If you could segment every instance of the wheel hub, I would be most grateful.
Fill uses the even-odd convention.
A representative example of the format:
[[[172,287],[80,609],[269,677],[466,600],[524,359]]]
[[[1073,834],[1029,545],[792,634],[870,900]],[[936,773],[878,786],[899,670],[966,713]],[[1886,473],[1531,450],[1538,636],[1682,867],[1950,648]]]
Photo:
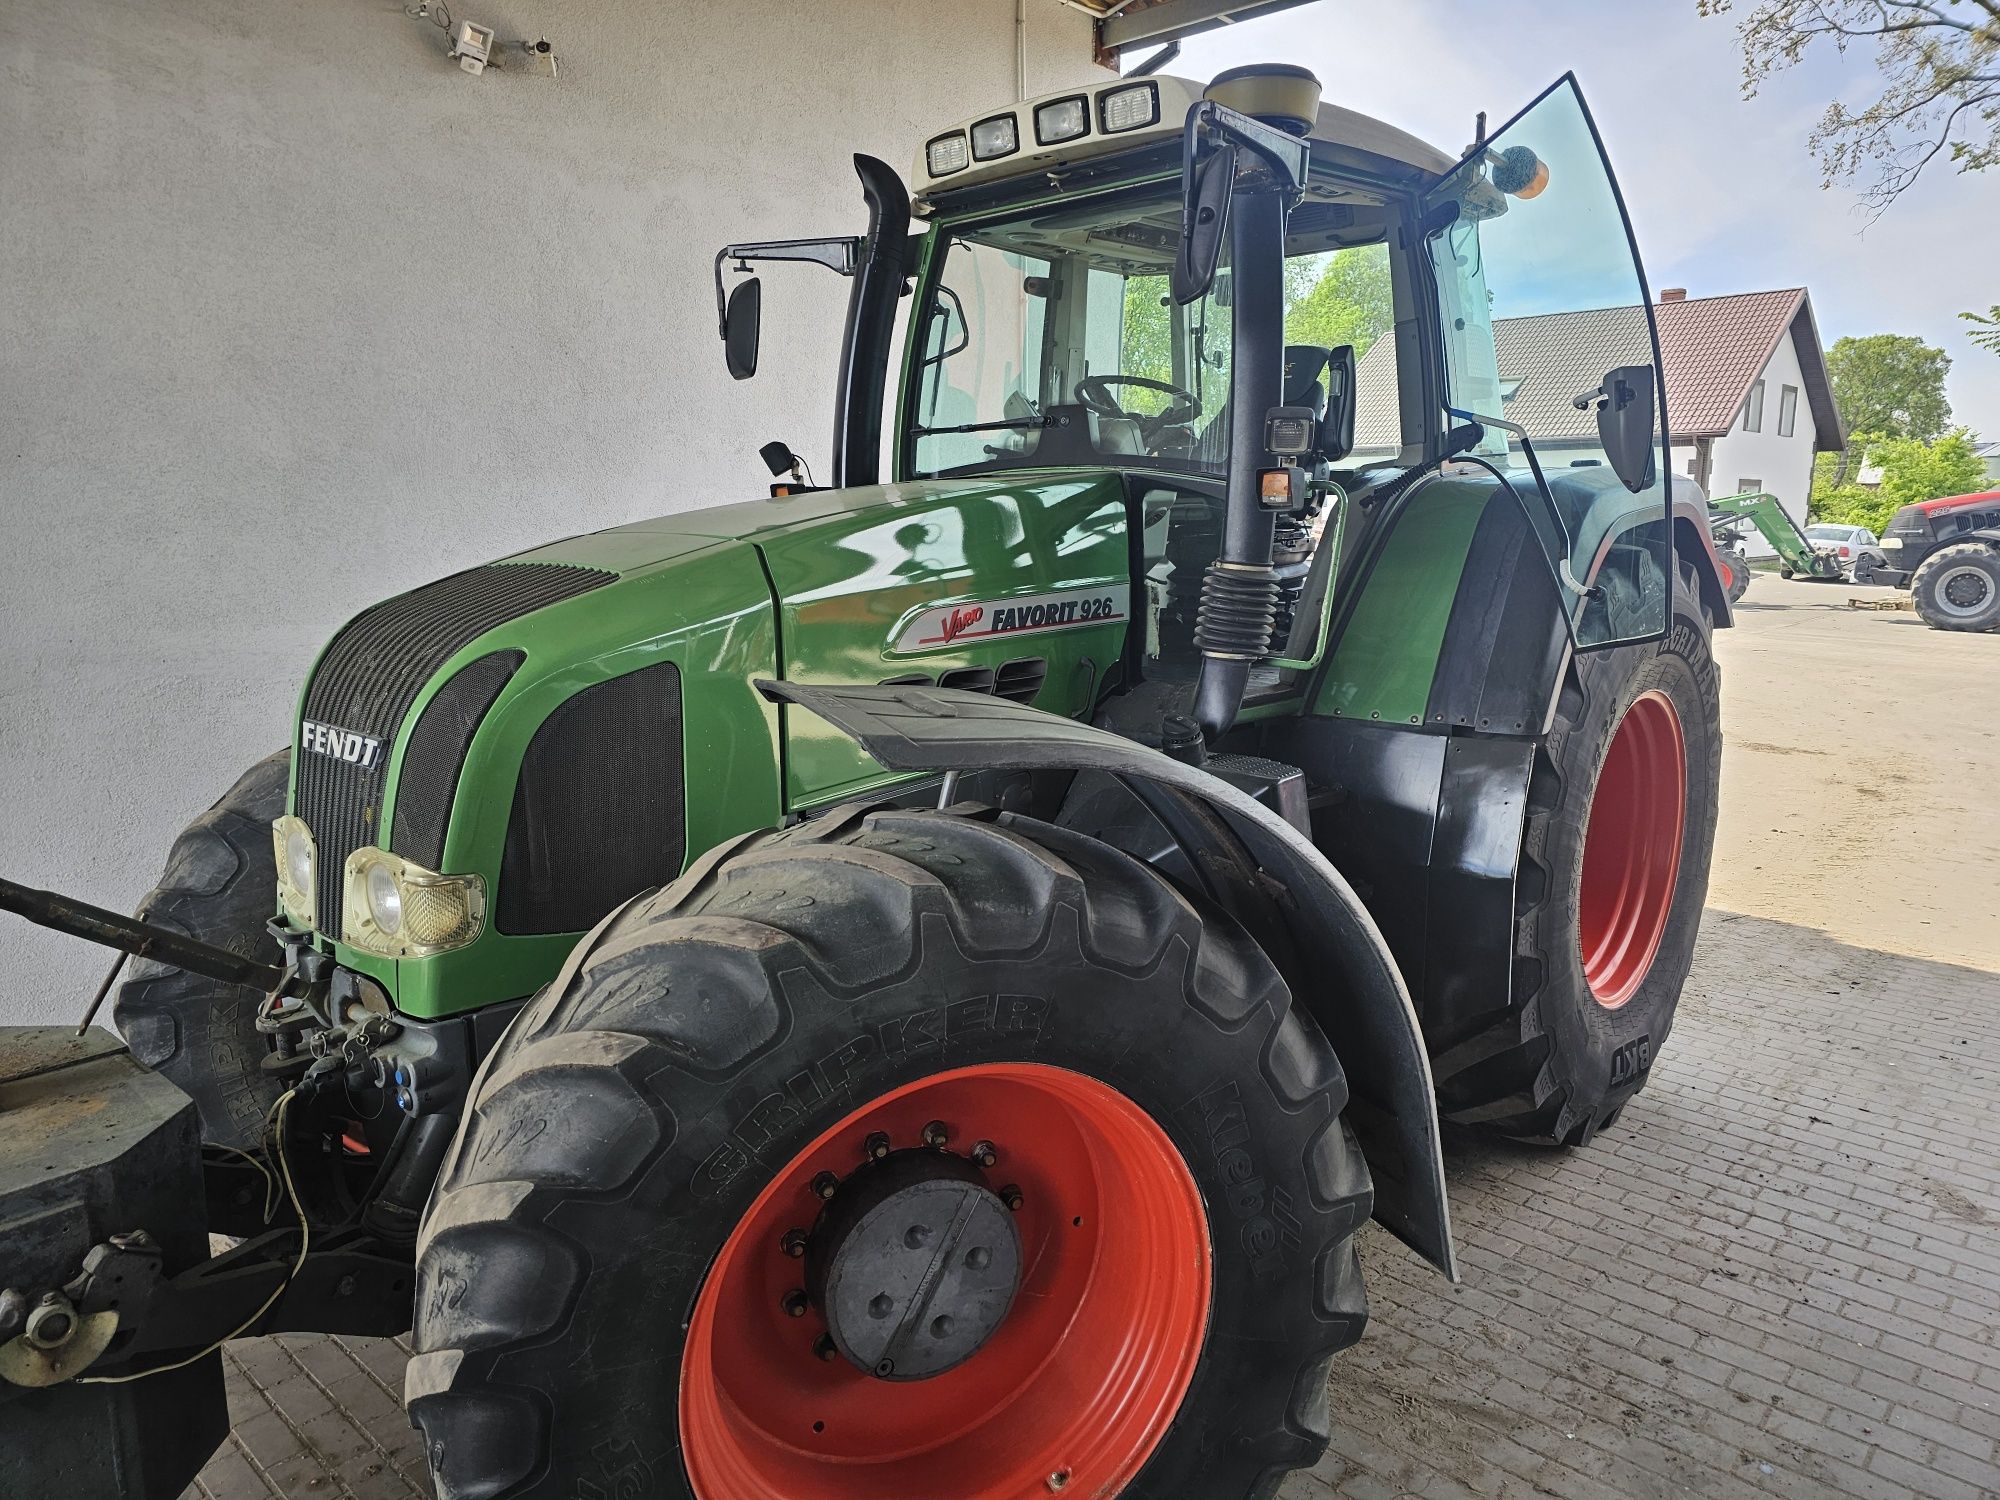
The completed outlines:
[[[1971,614],[1985,603],[1991,588],[1990,582],[1984,573],[1974,567],[1963,566],[1950,573],[1942,582],[1939,593],[1943,601],[1956,613]]]
[[[853,1366],[886,1381],[920,1381],[958,1366],[976,1354],[1006,1319],[1020,1284],[1023,1253],[1011,1211],[973,1162],[942,1150],[910,1148],[869,1162],[840,1185],[806,1241],[807,1294],[824,1315],[833,1346]]]

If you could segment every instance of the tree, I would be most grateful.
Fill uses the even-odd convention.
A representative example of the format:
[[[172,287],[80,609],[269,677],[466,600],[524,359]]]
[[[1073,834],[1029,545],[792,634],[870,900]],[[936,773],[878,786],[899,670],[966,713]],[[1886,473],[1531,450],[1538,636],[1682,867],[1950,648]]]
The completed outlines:
[[[1926,345],[1915,336],[1883,334],[1838,339],[1826,357],[1836,405],[1849,433],[1932,441],[1946,430],[1951,408],[1944,392],[1944,380],[1952,362],[1942,349]]]
[[[1959,317],[1975,325],[1977,330],[1966,335],[1974,345],[2000,355],[2000,304],[1995,304],[1984,314],[1973,312],[1960,312]]]
[[[1862,198],[1876,215],[1885,209],[1940,155],[1957,163],[1960,172],[1981,171],[2000,161],[2000,0],[1759,0],[1737,26],[1744,50],[1744,94],[1753,97],[1764,80],[1797,64],[1814,45],[1824,41],[1843,54],[1853,45],[1873,42],[1879,91],[1858,108],[1839,98],[1828,105],[1809,141],[1820,159],[1826,184],[1863,176]],[[1734,10],[1733,0],[1697,0],[1701,15],[1720,15]]]
[[[1883,477],[1878,489],[1837,483],[1827,461],[1834,455],[1823,455],[1817,464],[1809,515],[1816,520],[1863,526],[1880,533],[1901,506],[1934,498],[1976,492],[1984,481],[1984,464],[1974,448],[1969,433],[1961,427],[1931,443],[1909,438],[1860,435],[1854,445],[1865,451],[1868,463],[1880,468]]]
[[[1329,347],[1352,343],[1358,360],[1378,338],[1393,327],[1395,319],[1391,275],[1386,247],[1377,245],[1347,248],[1324,257],[1302,257],[1287,263],[1288,292],[1285,331],[1287,342]]]

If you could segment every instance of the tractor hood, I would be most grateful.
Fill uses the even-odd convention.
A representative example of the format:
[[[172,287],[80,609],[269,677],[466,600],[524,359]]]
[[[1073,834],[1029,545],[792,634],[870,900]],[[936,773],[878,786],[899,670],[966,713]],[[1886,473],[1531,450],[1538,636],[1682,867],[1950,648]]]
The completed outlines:
[[[1116,475],[1069,473],[861,487],[695,510],[566,539],[451,576],[377,605],[348,622],[323,651],[300,697],[290,809],[314,837],[316,889],[295,903],[342,961],[382,982],[402,1010],[428,1017],[521,997],[546,979],[581,932],[623,899],[675,877],[688,859],[733,836],[897,780],[839,732],[800,710],[778,708],[752,687],[759,677],[837,684],[916,678],[997,693],[1068,715],[1085,711],[1122,650],[1131,601],[1124,488]],[[420,870],[478,879],[486,918],[476,937],[436,953],[386,939],[358,917],[367,867],[387,854]]]

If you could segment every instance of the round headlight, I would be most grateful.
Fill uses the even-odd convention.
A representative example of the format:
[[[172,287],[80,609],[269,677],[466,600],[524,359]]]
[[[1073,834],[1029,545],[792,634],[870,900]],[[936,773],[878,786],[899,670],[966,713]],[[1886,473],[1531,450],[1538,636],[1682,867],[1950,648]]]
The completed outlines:
[[[311,838],[302,826],[295,826],[287,833],[285,841],[285,856],[289,878],[294,889],[301,893],[310,893],[313,889],[313,847]]]
[[[376,864],[369,867],[365,876],[364,889],[370,917],[378,929],[384,934],[393,935],[400,931],[403,916],[401,890],[392,872],[386,865]]]

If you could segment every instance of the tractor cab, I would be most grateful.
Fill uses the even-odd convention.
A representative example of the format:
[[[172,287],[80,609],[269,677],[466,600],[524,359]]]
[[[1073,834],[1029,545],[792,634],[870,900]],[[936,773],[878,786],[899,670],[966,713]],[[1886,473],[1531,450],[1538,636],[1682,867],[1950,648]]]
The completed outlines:
[[[1409,567],[1391,533],[1441,528],[1445,545],[1418,549],[1440,570],[1424,587],[1448,598],[1469,529],[1498,509],[1490,527],[1520,527],[1570,643],[1586,651],[1663,632],[1672,527],[1656,349],[1648,298],[1620,199],[1579,91],[1567,77],[1458,160],[1392,127],[1325,101],[1300,69],[1240,68],[1207,86],[1171,77],[1130,79],[1027,101],[931,136],[917,155],[912,235],[896,268],[911,283],[898,393],[882,402],[895,480],[919,482],[1105,470],[1123,485],[1133,518],[1135,596],[1145,632],[1130,671],[1153,682],[1206,674],[1211,688],[1196,714],[1211,741],[1244,710],[1299,705],[1346,634],[1369,628],[1367,574]],[[844,371],[843,409],[868,408],[866,371]],[[1208,276],[1188,275],[1195,234],[1205,233],[1215,260]],[[1447,480],[1400,504],[1418,476]]]

